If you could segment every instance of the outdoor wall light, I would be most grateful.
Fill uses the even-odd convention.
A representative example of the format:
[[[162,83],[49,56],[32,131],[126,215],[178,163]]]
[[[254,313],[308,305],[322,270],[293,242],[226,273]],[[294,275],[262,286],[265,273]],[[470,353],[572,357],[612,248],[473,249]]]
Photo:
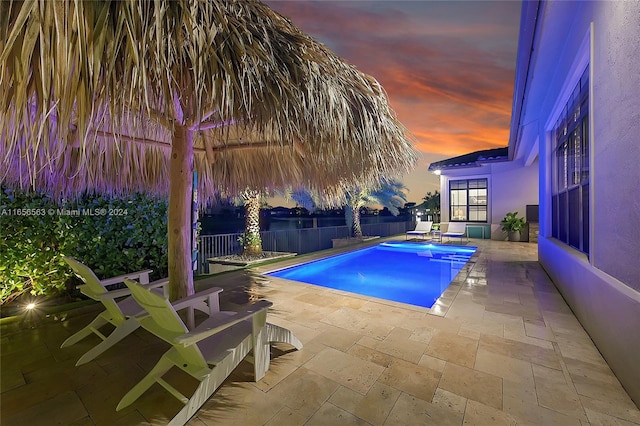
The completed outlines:
[[[441,176],[441,170],[439,169],[437,169],[433,171],[434,174],[439,176],[440,174]]]

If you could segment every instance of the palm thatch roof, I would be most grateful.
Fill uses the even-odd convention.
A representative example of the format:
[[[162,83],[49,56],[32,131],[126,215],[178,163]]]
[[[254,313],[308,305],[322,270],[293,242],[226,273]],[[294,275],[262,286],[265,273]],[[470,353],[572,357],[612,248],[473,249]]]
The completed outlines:
[[[170,296],[172,300],[194,293],[191,265],[191,188],[194,169],[199,173],[199,197],[205,199],[220,190],[232,191],[249,187],[260,189],[295,183],[315,188],[351,180],[363,181],[406,171],[413,163],[415,153],[404,128],[396,118],[380,85],[342,60],[257,0],[162,0],[62,1],[11,0],[0,2],[0,161],[0,182],[12,186],[31,187],[57,195],[71,195],[91,191],[114,193],[136,191],[169,193],[168,238]]]
[[[47,192],[66,196],[91,191],[112,193],[138,191],[167,194],[171,144],[178,125],[193,131],[194,168],[199,172],[199,193],[206,198],[217,191],[231,192],[247,187],[272,189],[295,183],[318,189],[347,180],[375,180],[381,176],[396,176],[412,168],[415,154],[407,132],[391,110],[384,90],[372,77],[364,75],[295,27],[291,22],[258,1],[129,1],[103,2],[0,2],[0,91],[5,94],[0,101],[1,181],[11,186],[34,187]]]

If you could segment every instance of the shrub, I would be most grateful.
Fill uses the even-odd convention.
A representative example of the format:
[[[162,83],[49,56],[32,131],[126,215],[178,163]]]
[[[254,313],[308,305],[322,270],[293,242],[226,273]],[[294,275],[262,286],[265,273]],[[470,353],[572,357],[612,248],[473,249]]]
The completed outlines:
[[[508,232],[514,232],[521,231],[525,227],[526,223],[525,219],[521,217],[518,217],[518,212],[508,212],[502,220],[501,223],[503,231]]]
[[[50,199],[38,194],[30,194],[8,191],[3,191],[0,195],[0,219],[2,223],[2,233],[0,237],[0,252],[2,256],[0,263],[0,303],[8,302],[26,292],[36,295],[59,293],[64,290],[67,281],[71,276],[71,272],[63,260],[58,237],[56,216],[47,214],[48,208],[53,205]]]
[[[2,259],[0,263],[0,303],[7,303],[26,292],[36,295],[55,296],[74,286],[78,281],[62,259],[63,255],[73,256],[93,269],[100,279],[146,268],[153,269],[152,279],[167,276],[167,203],[163,200],[138,194],[123,198],[95,196],[80,197],[77,201],[56,203],[49,198],[40,194],[3,190],[0,196],[0,211],[3,228],[0,244]]]
[[[109,277],[147,268],[155,269],[152,278],[159,278],[167,275],[167,207],[166,202],[137,194],[124,199],[103,197],[85,198],[79,201],[75,209],[92,214],[84,216],[60,215],[61,238],[64,234],[64,254],[75,257],[92,268],[99,278]]]

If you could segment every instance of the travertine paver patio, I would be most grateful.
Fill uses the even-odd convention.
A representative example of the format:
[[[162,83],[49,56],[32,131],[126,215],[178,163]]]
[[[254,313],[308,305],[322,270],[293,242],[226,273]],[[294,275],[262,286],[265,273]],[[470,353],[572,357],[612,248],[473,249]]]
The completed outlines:
[[[222,309],[233,309],[261,296],[275,303],[267,320],[293,330],[306,346],[297,353],[284,346],[273,349],[271,369],[260,383],[251,382],[251,366],[242,364],[188,424],[195,425],[426,425],[499,424],[614,425],[640,424],[640,414],[538,263],[535,244],[471,240],[481,250],[430,313],[427,309],[353,295],[320,287],[258,276],[248,271],[229,273],[198,282],[199,287],[215,285],[223,287]],[[59,348],[61,341],[95,317],[95,307],[88,312],[62,316],[19,331],[15,323],[2,325],[1,425],[94,425],[165,424],[181,405],[157,384],[125,411],[115,412],[118,401],[153,365],[168,346],[141,328],[92,362],[77,368],[74,362],[98,340],[93,337],[64,350]],[[187,389],[194,386],[193,380],[177,371],[171,379]]]

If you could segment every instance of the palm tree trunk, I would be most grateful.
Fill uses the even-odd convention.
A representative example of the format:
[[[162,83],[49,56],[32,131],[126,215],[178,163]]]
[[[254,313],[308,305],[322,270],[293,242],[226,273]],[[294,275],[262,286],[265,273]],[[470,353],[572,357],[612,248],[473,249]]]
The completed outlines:
[[[168,221],[168,263],[170,299],[172,301],[194,294],[193,275],[191,259],[191,225],[193,162],[193,132],[184,126],[176,125],[171,146]]]
[[[350,236],[352,236],[353,228],[353,211],[350,205],[344,205],[343,207],[345,218],[345,225],[349,227]]]
[[[353,219],[352,226],[352,231],[353,237],[358,238],[362,238],[363,235],[360,220],[360,211],[358,206],[352,208],[352,215]]]
[[[248,255],[258,255],[262,254],[262,245],[260,235],[260,227],[259,223],[260,217],[260,195],[259,193],[250,197],[245,200],[246,217],[245,222],[245,231],[243,247],[243,254]]]

